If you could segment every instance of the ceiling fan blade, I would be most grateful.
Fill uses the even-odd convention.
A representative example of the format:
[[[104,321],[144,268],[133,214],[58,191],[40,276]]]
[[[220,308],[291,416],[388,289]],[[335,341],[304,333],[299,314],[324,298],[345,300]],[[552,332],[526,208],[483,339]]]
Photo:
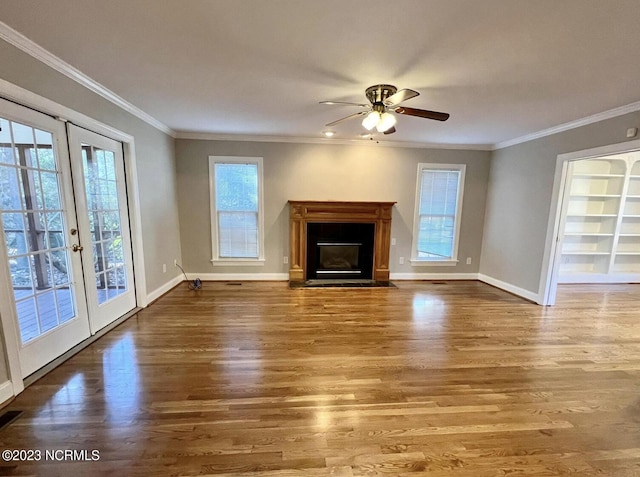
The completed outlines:
[[[409,89],[403,89],[398,91],[394,94],[390,96],[382,102],[387,106],[393,106],[419,95],[419,92]]]
[[[368,113],[368,111],[361,111],[342,118],[332,122],[326,124],[325,126],[330,127],[335,125],[341,122],[348,120],[364,115]]]
[[[383,132],[383,134],[388,135],[388,134],[392,134],[396,132],[396,128],[394,127],[392,127],[387,130]]]
[[[367,104],[349,102],[333,101],[322,101],[318,103],[320,104],[331,105],[347,105],[363,107],[368,108],[371,106]]]
[[[420,109],[403,107],[398,107],[394,109],[395,113],[430,119],[441,121],[446,121],[451,116],[447,113],[439,112]]]

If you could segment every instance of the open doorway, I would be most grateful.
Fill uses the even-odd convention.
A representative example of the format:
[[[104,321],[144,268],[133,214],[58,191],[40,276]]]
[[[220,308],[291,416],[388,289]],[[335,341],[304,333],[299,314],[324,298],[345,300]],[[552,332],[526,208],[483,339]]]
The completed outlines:
[[[554,305],[558,283],[640,283],[640,140],[561,155],[557,158],[555,179],[550,213],[540,289],[543,305]]]

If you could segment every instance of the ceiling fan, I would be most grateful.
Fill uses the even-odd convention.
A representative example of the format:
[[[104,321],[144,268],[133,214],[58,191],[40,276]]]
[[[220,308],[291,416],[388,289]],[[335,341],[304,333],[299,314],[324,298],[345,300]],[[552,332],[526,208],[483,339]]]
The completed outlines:
[[[396,132],[395,126],[397,119],[393,113],[441,121],[445,121],[451,116],[447,113],[397,106],[401,103],[420,94],[416,91],[407,88],[399,90],[393,85],[382,84],[372,86],[366,89],[365,94],[371,104],[367,104],[337,101],[323,101],[319,104],[334,105],[346,105],[357,106],[366,109],[326,124],[328,128],[341,122],[363,116],[362,126],[370,132],[374,127],[379,132],[390,134]]]

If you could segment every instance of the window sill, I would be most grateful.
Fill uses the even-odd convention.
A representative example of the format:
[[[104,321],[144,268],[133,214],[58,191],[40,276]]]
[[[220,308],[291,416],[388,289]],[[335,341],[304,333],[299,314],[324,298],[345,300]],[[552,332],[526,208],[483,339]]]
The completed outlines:
[[[459,261],[457,260],[427,260],[411,259],[410,262],[412,266],[454,266],[458,265]]]
[[[211,259],[210,261],[213,266],[264,266],[265,262],[265,259]]]

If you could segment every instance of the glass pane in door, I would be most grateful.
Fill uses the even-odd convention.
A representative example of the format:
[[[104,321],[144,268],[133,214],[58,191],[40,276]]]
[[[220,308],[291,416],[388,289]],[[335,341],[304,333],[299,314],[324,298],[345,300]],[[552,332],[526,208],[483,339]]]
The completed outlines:
[[[60,185],[61,175],[54,153],[52,134],[24,124],[0,118],[0,219],[4,232],[21,339],[24,344],[56,328],[76,316],[73,283],[67,246]]]
[[[123,245],[122,229],[120,219],[120,206],[118,196],[116,168],[114,152],[82,143],[82,155],[87,205],[96,280],[97,299],[99,305],[115,298],[128,290],[125,256]]]

